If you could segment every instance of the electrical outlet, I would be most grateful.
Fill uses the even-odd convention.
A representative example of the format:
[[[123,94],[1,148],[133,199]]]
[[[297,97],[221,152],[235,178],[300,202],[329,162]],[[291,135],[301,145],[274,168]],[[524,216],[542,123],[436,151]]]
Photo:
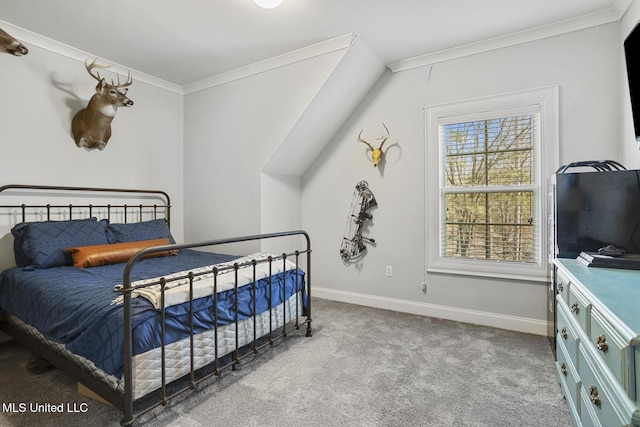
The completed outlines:
[[[392,277],[393,273],[392,268],[392,266],[388,265],[386,267],[385,273],[386,277]]]
[[[421,282],[421,284],[420,282],[421,288],[424,294],[428,293],[427,292],[427,286],[425,282]]]

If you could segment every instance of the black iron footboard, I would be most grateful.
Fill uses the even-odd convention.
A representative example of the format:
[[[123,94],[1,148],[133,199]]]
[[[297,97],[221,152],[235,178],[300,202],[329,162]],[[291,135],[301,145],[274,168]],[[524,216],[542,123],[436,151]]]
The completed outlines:
[[[306,318],[303,323],[307,325],[306,336],[312,336],[311,317],[311,256],[310,237],[304,230],[255,235],[200,242],[152,247],[142,250],[129,260],[124,271],[122,292],[124,299],[124,382],[123,411],[124,417],[120,424],[127,426],[132,425],[137,417],[160,405],[166,405],[169,399],[189,390],[195,389],[197,384],[219,374],[223,370],[230,367],[234,369],[243,357],[257,352],[262,347],[273,344],[276,339],[287,337],[287,323],[294,323],[295,330],[300,328],[298,317],[302,315]],[[227,361],[222,363],[218,354],[218,340],[216,331],[214,348],[215,356],[212,368],[207,374],[196,376],[196,366],[194,358],[194,342],[193,279],[197,276],[192,272],[188,272],[190,319],[189,331],[190,345],[190,368],[188,384],[168,392],[165,371],[166,367],[164,333],[165,321],[164,295],[167,282],[163,277],[157,283],[149,283],[144,286],[160,285],[162,300],[160,312],[162,333],[161,354],[161,386],[158,400],[145,406],[143,410],[134,411],[134,378],[132,312],[131,306],[132,294],[137,288],[132,286],[131,271],[137,262],[147,256],[172,250],[190,249],[259,240],[302,235],[306,240],[306,249],[280,255],[219,268],[215,267],[209,272],[213,274],[214,286],[213,296],[214,300],[214,313],[217,313],[217,276],[231,269],[235,275],[234,294],[237,302],[238,290],[238,269],[246,267],[252,268],[253,274],[252,295],[256,296],[256,266],[260,263],[268,263],[270,273],[273,264],[281,261],[283,265],[283,273],[286,277],[285,261],[292,256],[298,269],[301,254],[306,256],[304,296],[306,300],[304,307],[299,306],[299,299],[296,291],[295,308],[295,318],[287,320],[285,300],[282,304],[283,314],[283,327],[274,328],[272,320],[273,307],[269,299],[269,329],[267,339],[259,345],[256,327],[256,297],[253,298],[253,339],[249,345],[251,350],[242,355],[240,353],[238,326],[239,316],[238,309],[239,305],[235,303],[235,348]],[[269,295],[272,294],[271,272],[269,278]],[[218,330],[217,317],[214,317],[214,330]],[[295,289],[299,289],[298,282]]]

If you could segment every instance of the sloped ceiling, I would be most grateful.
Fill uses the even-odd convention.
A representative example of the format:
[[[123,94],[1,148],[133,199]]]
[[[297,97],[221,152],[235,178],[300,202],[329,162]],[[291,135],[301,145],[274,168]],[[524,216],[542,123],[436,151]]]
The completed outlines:
[[[385,63],[360,39],[354,36],[351,44],[342,58],[325,83],[297,121],[264,168],[262,172],[298,176],[302,176],[337,130],[370,90],[386,69]]]

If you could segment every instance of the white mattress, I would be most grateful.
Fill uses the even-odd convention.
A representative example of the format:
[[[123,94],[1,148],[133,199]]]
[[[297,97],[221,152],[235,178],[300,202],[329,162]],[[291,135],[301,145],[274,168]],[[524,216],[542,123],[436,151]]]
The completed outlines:
[[[15,316],[9,315],[8,319],[13,326],[36,339],[58,354],[73,361],[85,371],[114,389],[123,392],[124,388],[124,380],[108,374],[98,368],[89,360],[70,352],[61,344],[50,341],[43,337],[38,330],[23,322]],[[137,399],[161,387],[161,349],[154,349],[134,357],[134,399]],[[182,377],[190,372],[190,338],[166,346],[166,383]],[[194,370],[213,362],[215,357],[214,346],[214,331],[208,331],[194,336],[194,349],[195,363]],[[272,326],[273,330],[293,321],[300,313],[296,314],[296,308],[301,311],[303,306],[301,294],[298,293],[285,301],[285,314],[282,303],[272,309]],[[218,327],[218,358],[235,351],[235,323]],[[238,346],[241,347],[253,341],[253,318],[248,318],[238,323]],[[261,337],[269,334],[269,310],[256,317],[257,336]]]
[[[161,372],[162,366],[161,349],[157,348],[134,357],[133,365],[134,373],[134,400],[162,387]],[[167,383],[186,375],[191,371],[190,338],[179,341],[165,346],[166,378]],[[194,371],[215,361],[215,331],[211,330],[194,336]],[[299,293],[285,301],[285,313],[281,304],[272,309],[272,329],[276,329],[296,318],[296,306],[301,311],[302,303]],[[236,332],[235,323],[218,327],[218,358],[230,353],[236,349]],[[248,318],[238,323],[238,346],[241,347],[252,342],[254,333],[253,326],[253,318]],[[269,310],[256,317],[256,333],[258,337],[266,336],[270,331],[269,319]],[[122,378],[118,388],[124,389],[124,382]]]

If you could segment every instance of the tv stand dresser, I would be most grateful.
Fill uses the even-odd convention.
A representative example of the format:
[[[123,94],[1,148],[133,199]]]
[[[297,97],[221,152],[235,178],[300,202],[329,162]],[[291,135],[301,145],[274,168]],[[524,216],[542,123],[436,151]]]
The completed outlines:
[[[556,373],[576,426],[627,426],[640,427],[640,314],[640,271],[592,267],[588,267],[573,259],[554,258],[556,298]]]

